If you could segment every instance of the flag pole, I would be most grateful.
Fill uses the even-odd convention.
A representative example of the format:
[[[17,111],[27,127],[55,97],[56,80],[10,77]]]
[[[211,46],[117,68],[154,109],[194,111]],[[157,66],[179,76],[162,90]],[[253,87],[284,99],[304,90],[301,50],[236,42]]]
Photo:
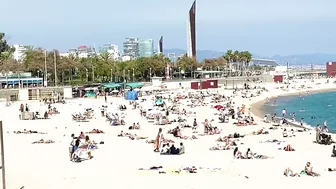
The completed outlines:
[[[5,168],[4,147],[3,132],[3,128],[2,121],[0,121],[0,134],[1,150],[1,157],[2,173],[2,188],[5,189],[6,189],[6,183]]]

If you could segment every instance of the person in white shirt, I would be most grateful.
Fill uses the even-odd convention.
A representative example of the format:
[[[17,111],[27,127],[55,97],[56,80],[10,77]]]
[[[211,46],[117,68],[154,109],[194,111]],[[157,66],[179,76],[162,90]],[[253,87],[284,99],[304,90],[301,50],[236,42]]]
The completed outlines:
[[[285,117],[286,115],[286,109],[283,109],[282,112],[282,116]]]
[[[324,127],[327,127],[327,120],[325,120],[324,123]]]

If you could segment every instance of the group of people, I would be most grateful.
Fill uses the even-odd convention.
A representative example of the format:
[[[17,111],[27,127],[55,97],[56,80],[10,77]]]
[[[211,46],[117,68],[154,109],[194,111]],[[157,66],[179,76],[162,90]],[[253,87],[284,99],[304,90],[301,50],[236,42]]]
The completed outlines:
[[[87,159],[92,159],[93,157],[91,154],[91,150],[99,148],[95,145],[97,144],[90,140],[90,139],[88,135],[84,135],[84,131],[83,133],[82,131],[78,137],[75,136],[75,134],[71,134],[71,140],[69,148],[69,153],[70,161],[74,161],[78,162],[82,161],[83,158],[79,157],[82,155],[81,152],[85,153],[85,154],[87,157]]]

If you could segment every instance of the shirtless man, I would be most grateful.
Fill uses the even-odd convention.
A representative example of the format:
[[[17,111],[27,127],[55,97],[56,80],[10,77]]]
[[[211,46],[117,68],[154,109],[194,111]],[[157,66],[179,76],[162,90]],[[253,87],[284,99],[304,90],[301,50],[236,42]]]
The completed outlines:
[[[315,177],[316,176],[321,176],[317,173],[313,172],[313,166],[312,168],[310,162],[307,162],[305,167],[305,171],[307,174],[307,175]]]

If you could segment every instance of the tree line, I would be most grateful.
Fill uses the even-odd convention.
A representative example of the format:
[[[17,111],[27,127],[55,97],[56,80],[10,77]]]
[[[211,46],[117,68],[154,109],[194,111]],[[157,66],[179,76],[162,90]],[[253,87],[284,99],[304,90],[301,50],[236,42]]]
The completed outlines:
[[[53,84],[56,78],[57,83],[62,84],[78,85],[85,83],[103,82],[142,81],[149,81],[151,76],[165,77],[168,63],[171,73],[180,74],[182,73],[191,75],[196,70],[219,70],[224,72],[224,70],[234,70],[236,75],[242,75],[243,71],[251,60],[252,56],[250,52],[246,51],[241,52],[237,51],[228,50],[225,55],[217,58],[206,59],[201,62],[196,61],[196,60],[185,55],[178,58],[176,62],[172,62],[169,58],[162,54],[157,54],[151,57],[142,57],[137,59],[122,62],[112,60],[109,53],[105,52],[86,58],[79,58],[78,56],[71,54],[68,56],[60,56],[59,50],[46,51],[41,48],[27,47],[22,63],[14,60],[13,55],[14,49],[9,45],[5,39],[5,34],[0,33],[0,70],[3,75],[9,72],[18,73],[27,72],[31,72],[33,77],[41,77],[45,78],[44,74],[47,72],[47,77],[48,83]]]

